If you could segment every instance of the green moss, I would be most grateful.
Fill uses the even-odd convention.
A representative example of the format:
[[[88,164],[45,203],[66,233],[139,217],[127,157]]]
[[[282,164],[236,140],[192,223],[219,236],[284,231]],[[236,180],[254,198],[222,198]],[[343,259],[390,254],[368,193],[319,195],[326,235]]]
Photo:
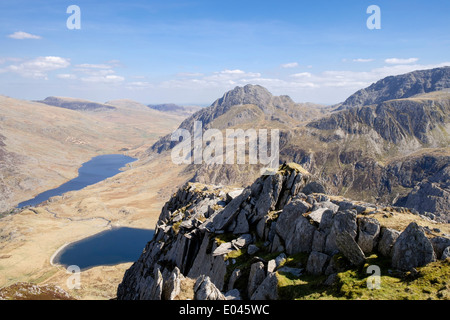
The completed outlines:
[[[438,261],[417,269],[419,273],[415,274],[408,272],[399,272],[391,269],[389,259],[371,255],[364,266],[360,268],[352,268],[338,273],[334,285],[328,286],[323,283],[328,276],[316,276],[305,274],[298,277],[285,273],[278,273],[280,299],[324,299],[328,300],[343,299],[352,300],[356,299],[369,300],[416,300],[439,299],[450,299],[450,259],[443,261]],[[380,269],[380,287],[372,289],[368,288],[368,280],[373,279],[374,274],[366,272],[369,265],[377,265]],[[288,258],[285,265],[297,264],[304,258],[300,256]],[[335,262],[342,267],[346,264],[345,258],[336,255]]]
[[[278,290],[279,298],[283,300],[287,300],[300,299],[304,300],[321,299],[327,299],[332,295],[328,292],[331,289],[323,284],[327,277],[322,275],[322,276],[307,275],[307,274],[296,277],[290,273],[277,272],[278,280]]]
[[[173,222],[172,229],[174,232],[176,236],[180,230],[180,226],[182,222],[182,220],[179,221],[174,223]]]

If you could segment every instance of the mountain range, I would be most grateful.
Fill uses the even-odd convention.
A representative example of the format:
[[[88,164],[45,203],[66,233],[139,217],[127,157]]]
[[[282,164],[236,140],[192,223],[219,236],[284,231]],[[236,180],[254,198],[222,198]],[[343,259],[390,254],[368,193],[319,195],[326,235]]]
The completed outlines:
[[[209,107],[200,110],[182,122],[179,128],[192,131],[194,121],[202,121],[204,130],[212,127],[223,131],[228,128],[278,128],[280,132],[280,162],[295,162],[301,164],[317,178],[333,194],[348,196],[355,199],[393,205],[404,205],[423,213],[446,220],[450,219],[450,207],[448,182],[450,91],[450,67],[418,71],[402,75],[388,77],[354,94],[338,107],[294,103],[288,96],[274,96],[266,89],[257,85],[238,87],[226,93]],[[244,186],[259,175],[259,167],[248,165],[193,165],[188,166],[187,171],[192,173],[194,182]],[[175,145],[168,134],[147,150],[151,158],[173,149]],[[431,191],[427,196],[425,190]]]
[[[310,234],[317,231],[317,243],[326,242],[330,230],[317,224],[317,209],[331,209],[337,227],[345,226],[343,215],[351,220],[351,237],[363,249],[363,241],[374,225],[365,218],[376,218],[392,237],[405,230],[413,221],[422,227],[411,226],[402,238],[438,238],[434,255],[428,250],[427,262],[442,256],[449,232],[450,205],[449,66],[385,78],[351,96],[344,102],[330,106],[308,103],[297,103],[287,96],[276,96],[260,85],[248,85],[230,90],[208,107],[185,111],[170,105],[154,107],[126,99],[98,103],[74,98],[52,97],[43,100],[49,103],[21,100],[0,96],[0,212],[4,211],[0,220],[0,287],[20,282],[66,287],[66,269],[49,264],[50,257],[62,246],[105,230],[114,225],[141,228],[156,228],[156,241],[150,242],[135,265],[102,266],[83,272],[83,289],[74,293],[77,299],[139,298],[141,294],[158,293],[158,280],[171,278],[190,288],[216,289],[217,297],[222,297],[232,275],[223,257],[231,258],[238,253],[228,250],[244,245],[235,260],[244,269],[244,277],[235,281],[243,297],[250,298],[247,283],[262,268],[268,282],[276,280],[267,270],[275,256],[271,249],[281,245],[288,261],[281,267],[299,269],[299,258],[306,269],[311,252],[306,256],[291,255],[293,249],[282,230],[274,231],[283,211],[298,205],[314,230],[300,218],[301,226]],[[218,129],[223,133],[228,129],[279,129],[280,167],[275,176],[260,177],[262,165],[238,164],[174,164],[170,155],[176,144],[170,134],[179,128],[192,132],[195,121],[202,121],[203,130]],[[34,208],[11,211],[16,205],[40,192],[57,186],[74,177],[80,165],[93,156],[106,153],[124,153],[140,159],[120,174],[95,185],[54,198]],[[322,248],[311,256],[310,270],[330,265],[332,254]],[[293,298],[289,288],[296,290],[299,280],[293,275],[284,274],[281,297]],[[216,217],[217,230],[198,228],[212,216]],[[250,243],[260,249],[261,256],[248,253]],[[209,250],[222,246],[223,254],[214,257]],[[444,293],[439,286],[431,296],[438,299]],[[251,214],[239,214],[234,205],[241,200],[239,208]],[[252,244],[244,232],[247,224],[252,235]],[[163,258],[161,268],[151,262],[158,257]],[[192,290],[186,298],[194,298],[199,292]],[[289,191],[288,185],[302,185],[297,189]],[[447,270],[445,265],[433,266],[442,271]],[[170,259],[181,262],[176,269]],[[164,294],[175,296],[167,287]],[[298,175],[306,178],[300,182],[295,180]],[[271,246],[263,246],[266,237]],[[205,278],[217,272],[217,278]],[[366,262],[372,261],[367,250]],[[221,211],[233,213],[226,217]],[[209,263],[201,265],[204,257]],[[354,243],[348,238],[344,243]]]

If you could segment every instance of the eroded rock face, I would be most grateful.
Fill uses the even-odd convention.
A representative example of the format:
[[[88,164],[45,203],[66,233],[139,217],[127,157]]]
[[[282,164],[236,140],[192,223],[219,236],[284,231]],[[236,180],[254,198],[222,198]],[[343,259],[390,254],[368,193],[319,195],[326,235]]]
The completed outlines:
[[[416,71],[402,75],[387,77],[371,85],[370,87],[360,90],[348,98],[339,109],[346,109],[354,107],[379,103],[383,101],[402,98],[407,98],[415,95],[438,90],[450,87],[450,68],[448,67],[426,70]]]
[[[236,194],[230,195],[220,188],[196,184],[188,184],[182,188],[167,202],[162,211],[153,240],[148,243],[139,259],[126,272],[118,290],[117,299],[174,299],[180,294],[181,284],[188,279],[196,283],[192,296],[197,299],[275,299],[279,296],[276,287],[278,282],[277,273],[287,273],[296,278],[305,273],[315,275],[333,275],[341,269],[333,257],[337,254],[344,256],[348,264],[360,266],[365,262],[366,256],[375,252],[392,258],[392,264],[395,269],[406,270],[423,265],[436,259],[435,250],[440,257],[446,255],[449,239],[440,236],[428,241],[422,228],[413,222],[402,232],[380,227],[380,223],[369,214],[378,210],[366,211],[372,205],[353,202],[347,199],[334,198],[314,193],[306,195],[300,191],[309,181],[307,174],[302,168],[290,164],[280,167],[276,177],[264,176],[258,179],[249,187]],[[308,257],[304,266],[283,266],[289,255],[301,254]],[[277,258],[266,261],[257,256],[261,254],[278,253]],[[235,261],[243,258],[249,261],[244,265]]]

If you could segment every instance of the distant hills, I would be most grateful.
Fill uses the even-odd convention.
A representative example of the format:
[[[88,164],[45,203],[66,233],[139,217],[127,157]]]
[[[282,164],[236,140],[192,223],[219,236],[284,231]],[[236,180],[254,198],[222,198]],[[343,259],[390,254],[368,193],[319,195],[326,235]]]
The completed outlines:
[[[202,107],[198,106],[181,106],[176,104],[170,103],[166,103],[168,104],[152,104],[148,105],[149,108],[163,112],[174,113],[182,115],[188,116],[202,109]]]
[[[48,105],[53,106],[64,108],[72,110],[83,111],[101,111],[116,110],[116,107],[111,106],[80,99],[69,98],[65,97],[47,97],[46,99],[39,101],[35,101],[38,102],[43,103]]]
[[[170,103],[166,104],[153,104],[147,105],[128,99],[121,99],[108,101],[104,103],[99,103],[86,100],[66,97],[57,97],[51,96],[42,100],[34,101],[37,102],[49,105],[73,110],[82,111],[100,112],[116,110],[118,108],[123,108],[141,110],[150,109],[165,113],[173,114],[179,116],[183,116],[187,117],[203,108],[199,106],[182,106]]]

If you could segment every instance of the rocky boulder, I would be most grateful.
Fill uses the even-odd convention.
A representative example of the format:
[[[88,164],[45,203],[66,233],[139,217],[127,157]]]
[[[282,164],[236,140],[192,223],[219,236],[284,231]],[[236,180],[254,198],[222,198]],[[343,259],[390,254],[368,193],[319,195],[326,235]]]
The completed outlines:
[[[408,226],[398,237],[392,249],[392,266],[397,269],[404,270],[408,270],[425,265],[436,260],[436,256],[431,243],[425,234],[424,229],[412,221]]]

